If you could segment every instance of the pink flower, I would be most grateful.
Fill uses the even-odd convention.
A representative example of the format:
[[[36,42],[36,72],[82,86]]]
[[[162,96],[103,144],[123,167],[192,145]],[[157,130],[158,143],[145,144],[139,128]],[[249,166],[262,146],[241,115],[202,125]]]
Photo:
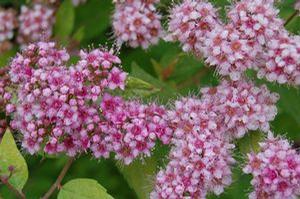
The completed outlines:
[[[13,32],[16,27],[17,26],[16,15],[15,11],[9,9],[9,10],[0,9],[0,43],[5,42],[3,41],[9,40],[13,38],[14,32]]]
[[[52,33],[52,30],[55,19],[54,14],[54,10],[49,7],[45,6],[41,4],[34,4],[32,8],[31,7],[23,6],[21,8],[21,12],[19,16],[19,31],[17,39],[18,43],[22,44],[23,45],[27,44],[31,42],[36,42],[42,40],[47,40],[51,37]]]
[[[279,97],[277,93],[272,93],[268,90],[266,86],[256,87],[251,81],[242,81],[233,82],[222,81],[220,85],[214,88],[205,88],[201,89],[202,96],[202,100],[206,101],[211,103],[212,109],[220,118],[221,116],[221,122],[224,126],[226,133],[232,134],[229,137],[238,138],[243,137],[247,131],[252,130],[257,130],[259,129],[265,132],[268,132],[270,128],[269,122],[273,120],[277,113],[277,109],[275,103],[278,101]]]
[[[109,82],[108,86],[110,89],[114,89],[118,87],[123,90],[124,90],[125,86],[125,82],[127,75],[126,73],[122,71],[115,67],[114,67],[108,77],[108,82]]]
[[[179,41],[181,44],[184,51],[188,52],[192,52],[198,55],[202,53],[202,49],[208,33],[212,31],[216,28],[222,25],[218,18],[217,14],[217,10],[211,4],[204,1],[198,0],[195,1],[191,0],[185,0],[180,4],[176,5],[171,9],[169,18],[168,35],[166,36],[166,40],[171,41]]]
[[[267,45],[266,55],[265,57],[266,63],[261,65],[258,69],[258,77],[261,78],[265,77],[268,81],[272,82],[276,81],[280,84],[285,84],[285,83],[293,85],[300,85],[300,36],[290,36],[286,34],[283,34],[270,40],[270,41]]]
[[[113,27],[115,36],[119,45],[126,43],[131,47],[135,48],[139,46],[146,50],[150,45],[157,44],[162,36],[163,32],[160,21],[161,17],[156,11],[154,6],[150,6],[150,4],[145,4],[140,1],[133,1],[129,3],[117,3],[113,17]]]
[[[125,164],[129,164],[136,158],[139,156],[150,156],[151,152],[157,139],[161,139],[164,144],[168,144],[170,140],[172,131],[169,127],[167,121],[163,118],[166,113],[164,108],[154,104],[148,105],[143,105],[136,101],[125,101],[119,97],[114,97],[108,94],[105,94],[101,103],[101,109],[105,118],[100,124],[100,128],[94,135],[92,141],[91,149],[96,157],[107,157],[110,152],[115,152],[117,159],[123,160]]]
[[[277,199],[285,197],[286,198],[297,198],[300,194],[300,156],[298,152],[294,149],[292,149],[288,141],[279,137],[274,137],[271,132],[267,138],[264,142],[260,143],[260,150],[257,154],[253,153],[248,154],[248,161],[246,165],[243,170],[245,173],[254,175],[251,183],[254,189],[252,193],[250,193],[249,198],[253,199],[257,199],[264,198],[269,199],[273,198]]]
[[[241,34],[237,31],[236,31],[234,26],[228,25],[224,27],[216,28],[211,32],[207,34],[207,39],[204,41],[205,45],[203,52],[206,59],[205,61],[209,64],[216,67],[219,74],[223,76],[229,76],[234,82],[242,78],[244,73],[247,69],[251,69],[255,64],[256,59],[259,54],[261,50],[260,46],[246,39],[243,39]]]
[[[269,42],[273,38],[280,34],[280,32],[284,30],[283,24],[283,20],[278,17],[279,10],[274,7],[273,1],[263,0],[254,0],[252,1],[242,0],[233,5],[231,9],[228,14],[230,21],[237,30],[242,33],[244,39],[254,40],[261,45],[264,45]]]
[[[101,117],[99,111],[99,107],[96,102],[102,98],[105,91],[109,90],[112,84],[116,87],[125,88],[126,73],[117,68],[121,60],[110,52],[101,49],[97,49],[90,52],[81,51],[81,58],[77,64],[67,67],[66,65],[70,55],[63,49],[57,49],[55,43],[51,42],[40,42],[35,44],[31,44],[26,47],[23,52],[17,55],[10,64],[10,78],[17,90],[18,104],[7,104],[7,111],[10,112],[14,111],[12,125],[15,129],[19,130],[23,136],[22,144],[25,149],[32,154],[42,150],[50,154],[65,153],[72,156],[90,149],[92,140],[93,132],[102,126]],[[9,100],[9,97],[3,89],[3,96]]]
[[[210,104],[194,98],[185,98],[175,102],[175,109],[168,112],[168,119],[174,132],[172,140],[172,148],[169,157],[170,161],[165,168],[158,173],[156,179],[155,189],[151,194],[151,198],[155,199],[166,198],[183,198],[186,196],[193,198],[205,198],[207,194],[211,192],[219,196],[225,190],[223,189],[231,184],[231,171],[230,166],[235,162],[231,155],[231,149],[235,147],[227,141],[222,135],[222,129],[217,120],[217,115],[210,109]]]

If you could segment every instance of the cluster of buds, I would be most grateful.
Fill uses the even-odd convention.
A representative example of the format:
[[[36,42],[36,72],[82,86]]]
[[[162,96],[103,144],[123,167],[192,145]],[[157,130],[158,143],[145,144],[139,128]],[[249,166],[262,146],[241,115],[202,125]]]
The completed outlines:
[[[184,51],[190,51],[199,56],[204,56],[207,63],[212,66],[216,67],[219,74],[223,76],[229,76],[233,81],[237,81],[244,77],[244,72],[248,69],[253,69],[258,71],[258,78],[265,78],[269,81],[275,81],[281,84],[285,83],[293,85],[300,85],[300,47],[299,36],[292,36],[285,30],[283,21],[278,16],[279,10],[274,7],[274,1],[264,0],[256,0],[252,1],[244,0],[235,3],[228,12],[228,24],[222,24],[218,18],[216,11],[210,3],[200,0],[184,0],[181,4],[177,5],[171,10],[169,23],[167,40],[176,41],[180,42]]]
[[[10,49],[11,45],[9,41],[10,40],[13,38],[14,34],[14,30],[17,26],[17,22],[16,15],[15,11],[10,9],[5,10],[0,8],[0,53],[9,49]]]
[[[287,198],[296,199],[300,194],[300,155],[294,148],[293,150],[288,141],[279,137],[274,137],[271,132],[267,138],[264,142],[260,143],[260,152],[256,154],[257,153],[252,153],[248,154],[248,160],[247,164],[244,168],[243,171],[248,174],[252,174],[253,176],[251,183],[254,188],[254,190],[249,196],[250,199],[272,199]]]
[[[116,0],[115,3],[115,11],[113,15],[113,25],[114,33],[118,45],[126,43],[131,47],[135,48],[139,46],[146,50],[150,45],[158,43],[160,38],[162,37],[163,31],[160,20],[161,16],[156,10],[154,3],[157,3],[157,1],[141,0]]]

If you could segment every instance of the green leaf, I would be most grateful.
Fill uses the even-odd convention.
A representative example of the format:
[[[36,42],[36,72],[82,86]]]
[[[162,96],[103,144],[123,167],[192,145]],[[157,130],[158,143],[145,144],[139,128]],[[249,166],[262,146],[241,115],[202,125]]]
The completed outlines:
[[[133,61],[132,65],[131,70],[132,68],[131,74],[132,76],[143,80],[144,81],[148,82],[153,85],[161,91],[158,93],[158,97],[160,97],[160,99],[166,102],[170,100],[170,98],[174,98],[173,99],[177,97],[177,93],[175,89],[174,89],[168,85],[160,81],[146,72],[135,63]]]
[[[1,143],[0,144],[0,175],[3,176],[9,176],[10,172],[8,171],[8,167],[13,166],[14,170],[11,177],[9,178],[9,182],[16,188],[19,190],[22,190],[28,178],[28,170],[27,165],[25,160],[19,151],[17,147],[13,137],[10,131],[6,129],[6,131],[3,138]]]
[[[108,194],[105,188],[100,185],[96,180],[91,179],[87,179],[81,178],[83,179],[75,179],[68,182],[64,185],[63,186],[60,191],[57,198],[60,199],[113,199],[113,197]]]
[[[127,166],[117,164],[117,166],[124,177],[127,181],[129,185],[136,193],[139,199],[148,199],[151,191],[153,190],[153,186],[152,180],[155,175],[157,166],[157,162],[155,158],[151,157],[152,158],[147,158],[143,160],[137,160]]]
[[[58,10],[56,14],[56,22],[54,28],[54,33],[63,43],[67,38],[71,33],[72,33],[74,25],[75,15],[75,10],[72,4],[71,0],[65,0],[61,5]]]
[[[6,66],[12,57],[15,55],[17,50],[15,49],[17,48],[12,48],[12,49],[1,54],[0,55],[0,68]]]
[[[279,107],[283,111],[289,113],[295,120],[298,124],[299,126],[300,124],[300,103],[299,99],[300,95],[299,94],[299,90],[295,88],[290,88],[278,86],[275,91],[280,94],[280,99],[278,103]]]
[[[76,8],[76,21],[75,26],[76,30],[83,28],[84,32],[84,40],[88,41],[93,38],[99,36],[100,38],[100,34],[108,28],[110,24],[110,16],[112,12],[112,4],[110,0],[90,0],[84,4]]]
[[[79,42],[82,41],[83,37],[84,39],[84,27],[80,27],[74,34],[72,37],[75,41]]]
[[[145,98],[150,96],[160,91],[161,90],[157,88],[151,84],[138,78],[133,77],[129,76],[127,79],[125,90],[116,90],[115,93],[127,99],[139,97],[137,98]]]
[[[252,151],[256,152],[259,151],[259,143],[263,137],[263,134],[257,131],[253,131],[255,132],[250,132],[248,133],[242,138],[238,141],[238,147],[241,153],[245,154],[250,152]]]

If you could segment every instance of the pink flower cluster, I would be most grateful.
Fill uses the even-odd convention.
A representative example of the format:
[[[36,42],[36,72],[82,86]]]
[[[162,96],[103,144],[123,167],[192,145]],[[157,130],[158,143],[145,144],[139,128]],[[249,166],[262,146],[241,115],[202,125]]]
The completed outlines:
[[[9,76],[7,73],[7,67],[4,67],[0,69],[0,115],[1,113],[0,120],[0,141],[1,143],[1,139],[4,134],[7,127],[7,124],[5,116],[6,116],[5,111],[5,109],[6,105],[10,103],[12,96],[12,95],[9,90],[10,81]]]
[[[22,133],[23,137],[22,146],[32,154],[43,148],[46,153],[53,154],[61,152],[65,152],[72,157],[77,153],[88,149],[89,145],[89,138],[91,134],[97,126],[101,118],[98,112],[99,107],[94,102],[103,96],[103,93],[108,89],[124,88],[126,75],[117,65],[120,64],[120,60],[110,52],[103,50],[97,49],[90,52],[80,51],[81,59],[76,64],[67,68],[66,63],[69,59],[69,55],[64,49],[60,50],[56,48],[55,43],[40,43],[29,45],[22,53],[17,55],[12,61],[10,65],[10,73],[11,81],[18,85],[18,102],[14,104],[15,108],[11,105],[6,108],[11,107],[8,112],[15,111],[12,123],[12,127],[16,128]]]
[[[6,106],[7,105],[11,102],[12,96],[11,89],[8,87],[12,84],[11,83],[8,73],[8,68],[6,67],[4,67],[0,69],[0,113],[3,110],[5,110]],[[6,111],[3,111],[4,112]]]
[[[52,33],[52,29],[55,19],[54,14],[54,10],[51,8],[45,5],[39,4],[34,4],[33,7],[22,6],[21,8],[21,12],[19,16],[19,30],[17,38],[18,43],[23,45],[27,44],[31,42],[35,42],[48,40],[51,37]]]
[[[225,190],[223,189],[231,184],[231,165],[235,162],[231,155],[231,150],[235,147],[231,142],[234,138],[241,138],[247,131],[260,129],[267,132],[269,129],[269,122],[273,120],[277,112],[275,104],[278,99],[277,95],[269,91],[265,86],[255,87],[253,83],[245,81],[232,82],[224,81],[220,85],[214,88],[205,88],[201,90],[202,94],[201,99],[191,98],[185,98],[175,102],[175,109],[168,112],[167,117],[170,126],[174,132],[171,142],[173,146],[169,155],[170,160],[165,169],[160,171],[157,176],[155,190],[151,193],[151,198],[155,199],[166,198],[182,198],[185,196],[193,198],[206,198],[207,193],[212,193],[219,195]]]
[[[216,28],[212,31],[206,34],[208,36],[204,42],[203,53],[206,58],[205,62],[209,63],[212,66],[216,66],[218,73],[223,76],[229,76],[234,81],[240,80],[243,76],[243,73],[248,69],[253,67],[259,55],[260,46],[259,46],[254,42],[242,38],[240,33],[235,29],[235,26],[229,25],[224,27]]]
[[[266,64],[262,67],[258,69],[258,77],[260,78],[265,77],[268,81],[273,82],[275,81],[281,84],[287,83],[293,85],[300,85],[300,36],[288,36],[286,33],[285,35],[281,35],[270,40],[270,41],[267,45],[269,50],[266,55]]]
[[[12,10],[8,10],[0,9],[0,43],[5,42],[3,41],[9,40],[13,38],[13,32],[17,25],[16,20],[15,12]]]
[[[10,65],[10,80],[18,86],[18,103],[6,105],[8,113],[13,113],[12,127],[20,131],[23,136],[22,146],[31,154],[35,153],[41,150],[48,154],[66,153],[71,156],[91,150],[96,158],[108,158],[112,151],[116,154],[116,159],[123,160],[126,165],[139,156],[149,156],[157,139],[161,140],[165,145],[170,142],[172,131],[163,117],[166,111],[164,107],[153,104],[144,105],[137,101],[126,101],[119,97],[115,97],[107,93],[115,89],[124,89],[127,74],[118,67],[121,59],[104,49],[96,49],[89,52],[81,51],[79,62],[67,68],[66,64],[69,59],[69,55],[64,49],[58,50],[54,43],[39,42],[28,46],[24,51],[13,59]]]
[[[300,154],[294,149],[292,149],[288,141],[279,137],[275,137],[270,134],[266,140],[259,145],[261,149],[259,153],[255,154],[255,153],[248,154],[248,162],[243,171],[248,174],[252,174],[253,178],[251,182],[254,188],[254,190],[249,196],[250,199],[278,199],[283,198],[296,199],[300,194]]]
[[[104,117],[104,121],[100,121],[99,126],[93,136],[92,135],[91,148],[95,157],[103,157],[108,158],[111,151],[116,153],[116,159],[124,160],[124,164],[130,164],[138,155],[150,156],[150,153],[154,146],[157,139],[161,139],[164,144],[169,144],[172,133],[172,131],[168,126],[168,122],[161,116],[165,115],[165,109],[162,107],[154,104],[148,105],[143,105],[137,101],[125,101],[120,97],[114,97],[106,93],[103,97],[101,104],[101,110]]]
[[[179,41],[182,45],[183,50],[186,52],[193,52],[199,56],[203,51],[201,50],[207,37],[207,33],[211,32],[214,28],[218,27],[222,24],[218,18],[217,14],[217,10],[211,4],[204,1],[196,0],[185,0],[180,4],[174,6],[170,12],[168,28],[168,34],[165,39],[168,41]]]
[[[222,116],[222,122],[227,132],[233,138],[240,138],[244,136],[247,131],[252,130],[260,130],[267,133],[270,129],[269,122],[274,120],[277,113],[276,103],[280,96],[276,93],[271,93],[265,85],[258,87],[253,84],[253,82],[247,81],[241,81],[231,82],[223,80],[219,86],[212,88],[205,88],[201,89],[202,99],[205,101],[211,102],[213,111],[218,115]]]
[[[186,98],[175,102],[175,109],[167,114],[174,131],[174,135],[172,139],[172,143],[173,147],[169,155],[170,161],[167,165],[165,170],[161,170],[157,175],[155,189],[151,194],[151,199],[170,198],[179,199],[184,197],[195,198],[205,198],[208,192],[212,192],[218,195],[224,191],[224,188],[231,184],[231,171],[230,166],[235,162],[231,155],[231,149],[235,147],[225,139],[220,132],[223,128],[216,123],[218,115],[211,111],[210,104],[194,98]]]
[[[171,9],[169,23],[167,40],[176,41],[180,42],[184,51],[190,51],[199,56],[204,56],[207,63],[212,66],[216,66],[218,73],[224,76],[229,76],[234,81],[240,80],[244,76],[244,72],[248,69],[253,69],[258,71],[258,78],[264,77],[269,81],[275,81],[281,84],[286,83],[293,85],[299,85],[300,58],[299,36],[292,36],[285,30],[283,21],[278,17],[279,10],[274,7],[274,1],[264,0],[255,0],[251,1],[245,0],[240,1],[234,4],[228,13],[229,20],[228,24],[222,24],[218,18],[216,11],[210,3],[202,0],[185,0],[180,4]]]
[[[154,4],[158,1],[148,0],[141,1],[139,0],[126,0],[124,1],[115,1],[115,11],[113,15],[113,27],[118,46],[119,45],[126,43],[131,47],[135,48],[140,46],[144,49],[146,49],[153,44],[157,44],[162,36],[163,32],[160,20],[161,16],[156,10]]]
[[[16,28],[17,24],[16,13],[14,10],[10,9],[4,9],[0,8],[0,53],[10,49],[12,46],[12,44],[10,42],[14,35],[14,29]]]
[[[228,14],[229,19],[231,24],[238,30],[243,38],[249,40],[249,41],[254,40],[253,42],[257,42],[258,44],[263,45],[270,41],[270,40],[281,33],[284,29],[283,26],[283,22],[278,16],[279,10],[274,7],[273,1],[263,0],[258,0],[248,1],[244,0],[239,2],[232,6],[232,7]]]

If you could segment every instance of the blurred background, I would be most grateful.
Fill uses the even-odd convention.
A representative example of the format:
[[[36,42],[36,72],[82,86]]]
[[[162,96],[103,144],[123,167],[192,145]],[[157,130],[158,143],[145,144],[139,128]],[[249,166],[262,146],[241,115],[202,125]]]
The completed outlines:
[[[216,85],[219,78],[211,68],[205,67],[202,60],[183,53],[178,43],[168,43],[161,40],[158,45],[154,46],[147,50],[128,48],[124,45],[119,52],[123,67],[127,71],[133,76],[140,78],[154,85],[163,91],[150,96],[144,100],[156,100],[161,103],[166,103],[170,99],[175,99],[179,96],[185,96],[198,93],[199,88],[210,85]],[[125,166],[111,158],[107,160],[96,160],[88,153],[77,158],[62,183],[75,178],[92,178],[98,181],[115,199],[124,199],[147,198],[147,194],[151,191],[155,174],[167,161],[168,148],[158,145],[154,152],[153,158],[135,162],[130,166]],[[76,49],[103,46],[113,47],[114,42],[111,24],[111,18],[114,8],[111,0],[89,0],[85,3],[73,8],[75,15],[70,18],[67,11],[63,19],[65,24],[73,23],[71,33],[63,38],[58,35],[54,35],[54,40],[58,41],[61,45],[65,45],[76,54]],[[294,142],[295,146],[300,146],[300,94],[298,89],[269,83],[267,87],[280,94],[281,98],[278,104],[279,114],[272,123],[272,128],[275,133],[282,134]],[[67,160],[64,156],[52,158],[42,156],[44,155],[33,156],[23,153],[28,165],[30,176],[24,190],[28,199],[40,198],[48,189],[55,180],[61,169]],[[218,198],[227,199],[245,199],[250,190],[250,176],[242,174],[240,166],[235,166],[234,171],[234,183]],[[237,143],[235,157],[241,162],[244,153],[254,147],[262,136],[258,131],[247,136]],[[278,4],[281,18],[286,19],[294,13],[293,5],[295,0],[284,0]],[[31,3],[24,0],[0,0],[0,6],[6,8],[11,7],[19,11],[21,5]],[[214,0],[210,2],[220,9],[220,14],[225,22],[226,10],[231,2],[224,0]],[[17,52],[18,47],[14,46],[12,50],[0,53],[0,67],[5,66],[13,55]],[[164,15],[164,25],[166,25],[167,12],[172,3],[172,0],[162,0],[157,9]],[[288,24],[287,29],[298,35],[300,28],[300,17],[296,17]],[[0,198],[11,199],[16,197],[0,184]],[[247,74],[259,84],[265,82],[256,80],[251,70]],[[56,193],[51,197],[56,199]],[[209,198],[217,198],[212,196]]]

